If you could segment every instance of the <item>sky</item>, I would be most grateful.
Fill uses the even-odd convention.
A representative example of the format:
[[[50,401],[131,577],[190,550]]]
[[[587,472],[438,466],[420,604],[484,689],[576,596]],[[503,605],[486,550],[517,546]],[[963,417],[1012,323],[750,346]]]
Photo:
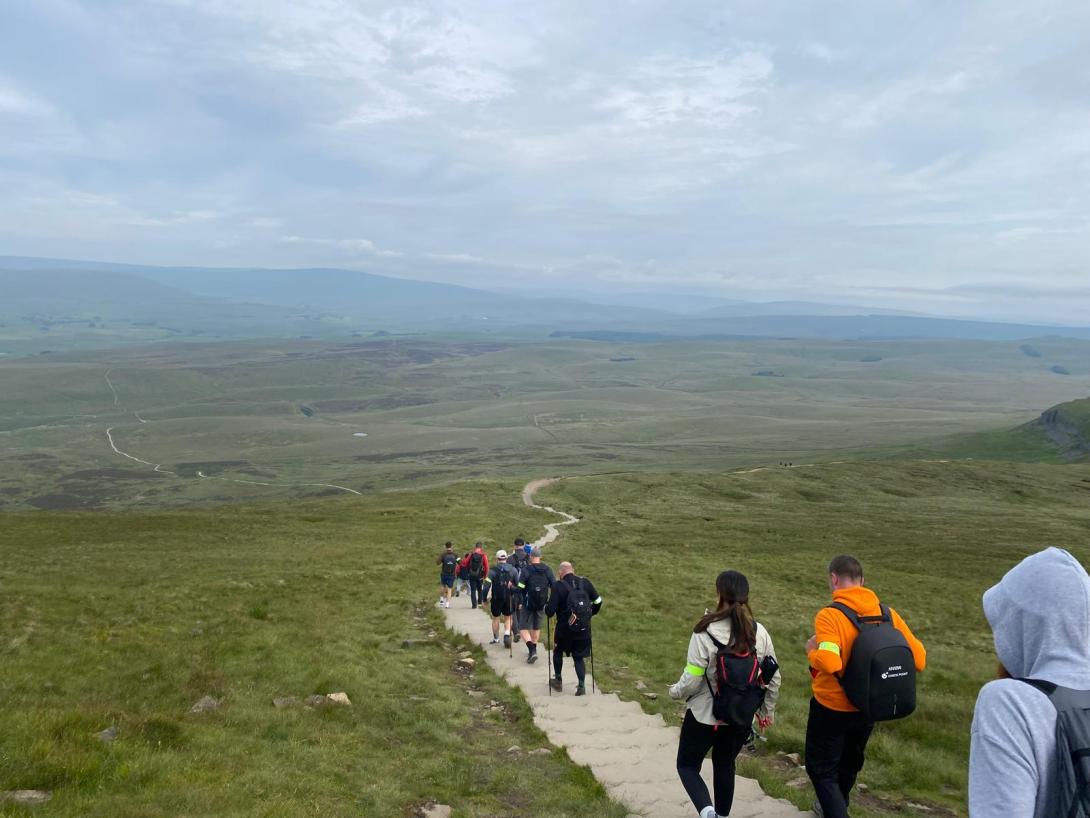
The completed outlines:
[[[387,3],[334,0],[38,0],[0,4],[0,253],[172,265],[307,267],[332,266],[512,291],[578,294],[666,291],[749,300],[801,299],[1003,319],[1090,324],[1090,2],[1056,0],[781,2],[777,0]]]

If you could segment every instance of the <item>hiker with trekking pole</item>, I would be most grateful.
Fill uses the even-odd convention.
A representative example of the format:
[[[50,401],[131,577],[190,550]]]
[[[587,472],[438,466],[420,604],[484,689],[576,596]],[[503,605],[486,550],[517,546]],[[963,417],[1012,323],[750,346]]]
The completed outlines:
[[[743,574],[730,570],[720,573],[716,580],[718,602],[714,611],[708,612],[695,624],[689,643],[686,666],[680,678],[669,690],[671,698],[686,700],[687,708],[681,730],[676,763],[679,778],[701,818],[722,818],[729,815],[734,799],[736,758],[751,735],[754,719],[762,731],[772,724],[781,678],[773,643],[766,629],[754,619],[749,603],[749,582]],[[701,768],[709,749],[712,753],[714,802],[701,776]]]
[[[525,564],[520,571],[517,585],[519,593],[516,614],[516,626],[521,635],[528,652],[526,661],[530,664],[536,662],[538,657],[537,650],[540,639],[541,624],[555,579],[552,569],[541,561],[541,549],[533,546],[529,553],[529,562]]]
[[[491,644],[497,644],[499,640],[499,629],[502,623],[504,628],[503,643],[504,647],[512,651],[512,619],[515,597],[517,590],[518,573],[515,568],[507,563],[507,551],[500,549],[496,555],[497,563],[489,572],[486,582],[491,591],[492,637]]]
[[[553,586],[552,593],[545,609],[546,617],[557,617],[553,658],[554,675],[549,682],[551,690],[559,692],[563,690],[562,674],[563,658],[566,654],[573,659],[577,679],[576,696],[585,696],[585,659],[589,656],[592,666],[592,685],[593,681],[593,654],[591,620],[601,610],[603,599],[589,579],[575,575],[571,562],[562,562],[558,569],[559,580]]]

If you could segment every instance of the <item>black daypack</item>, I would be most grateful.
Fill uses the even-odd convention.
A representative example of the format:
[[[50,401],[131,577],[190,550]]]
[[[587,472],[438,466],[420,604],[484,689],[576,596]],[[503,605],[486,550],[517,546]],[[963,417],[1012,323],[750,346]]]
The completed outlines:
[[[515,575],[514,570],[509,566],[504,564],[497,567],[495,578],[493,584],[492,593],[493,599],[502,604],[508,600]]]
[[[731,652],[727,646],[720,642],[709,632],[705,632],[717,649],[714,664],[717,676],[716,687],[712,687],[706,674],[705,679],[713,698],[713,716],[719,722],[746,730],[750,729],[755,715],[764,701],[767,684],[778,670],[778,665],[770,655],[762,662],[758,661],[755,648],[751,647],[744,653]]]
[[[588,630],[593,612],[593,605],[588,593],[585,588],[585,581],[577,577],[569,590],[567,603],[570,614],[568,622],[569,631],[578,632],[584,632]]]
[[[1046,694],[1057,711],[1056,738],[1057,783],[1062,811],[1057,814],[1071,818],[1088,818],[1090,814],[1090,691],[1081,691],[1062,687],[1046,681],[1030,679],[1020,679]]]
[[[547,569],[540,564],[531,564],[527,569],[526,598],[526,607],[532,611],[540,611],[546,607],[550,596],[551,586]]]
[[[879,616],[861,616],[843,603],[835,602],[828,607],[837,609],[846,616],[859,631],[846,666],[838,678],[848,699],[868,721],[887,721],[906,717],[914,711],[916,706],[916,672],[913,654],[904,635],[894,627],[889,608],[881,603]]]
[[[483,555],[478,552],[473,552],[470,557],[468,565],[470,577],[479,578],[481,577],[483,569]]]
[[[456,567],[459,561],[457,555],[452,552],[447,552],[443,554],[442,561],[442,576],[453,576],[456,572]]]

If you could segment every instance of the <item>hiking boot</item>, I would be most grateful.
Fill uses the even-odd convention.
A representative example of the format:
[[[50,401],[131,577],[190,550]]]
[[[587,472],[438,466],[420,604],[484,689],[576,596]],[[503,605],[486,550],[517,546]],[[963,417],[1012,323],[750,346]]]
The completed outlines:
[[[563,690],[563,684],[562,679],[558,677],[554,677],[549,680],[549,685],[552,690],[559,692]]]
[[[498,644],[500,640],[496,637],[495,636],[491,639],[490,644]]]
[[[503,638],[503,644],[504,648],[511,648],[511,634],[505,634]]]
[[[519,643],[521,638],[519,633],[515,632],[513,635],[513,639],[514,643]]]
[[[579,684],[576,689],[575,696],[582,696],[586,695],[585,685]]]
[[[537,661],[538,657],[536,653],[530,653],[526,660],[528,664],[532,664]]]

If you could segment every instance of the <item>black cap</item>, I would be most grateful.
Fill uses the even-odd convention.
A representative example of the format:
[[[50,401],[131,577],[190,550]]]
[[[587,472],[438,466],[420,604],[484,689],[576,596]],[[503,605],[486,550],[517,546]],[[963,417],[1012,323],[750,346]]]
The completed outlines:
[[[522,537],[519,537],[514,540],[514,544],[517,546],[522,546],[526,543]]]

